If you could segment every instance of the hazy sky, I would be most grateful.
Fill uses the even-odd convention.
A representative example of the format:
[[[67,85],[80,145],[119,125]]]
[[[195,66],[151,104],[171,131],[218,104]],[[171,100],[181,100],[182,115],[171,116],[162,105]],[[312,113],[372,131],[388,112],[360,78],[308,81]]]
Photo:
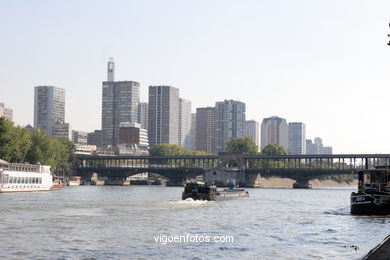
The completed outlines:
[[[141,101],[147,101],[148,85],[166,84],[179,88],[181,97],[191,100],[193,108],[214,105],[217,100],[234,99],[247,103],[247,119],[254,119],[261,122],[263,118],[275,115],[286,118],[290,122],[298,121],[306,123],[307,138],[322,137],[324,144],[334,146],[334,153],[390,153],[390,80],[390,47],[386,45],[390,19],[390,1],[342,0],[305,1],[277,0],[267,1],[229,0],[92,1],[12,1],[0,0],[0,102],[13,109],[15,123],[23,125],[33,122],[34,85],[53,85],[66,89],[66,120],[76,130],[90,131],[101,128],[101,82],[106,79],[106,64],[109,57],[114,57],[116,64],[116,80],[133,80],[141,83]]]

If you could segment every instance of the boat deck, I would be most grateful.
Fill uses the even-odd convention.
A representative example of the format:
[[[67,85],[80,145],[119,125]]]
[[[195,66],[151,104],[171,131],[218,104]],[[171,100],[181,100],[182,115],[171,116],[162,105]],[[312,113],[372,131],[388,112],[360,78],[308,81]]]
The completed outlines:
[[[390,258],[390,235],[384,239],[380,244],[369,252],[362,260],[389,260]]]

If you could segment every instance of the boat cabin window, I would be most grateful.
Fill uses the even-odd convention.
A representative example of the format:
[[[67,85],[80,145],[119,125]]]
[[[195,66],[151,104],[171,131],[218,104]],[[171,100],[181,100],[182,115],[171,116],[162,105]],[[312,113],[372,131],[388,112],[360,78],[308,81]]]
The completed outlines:
[[[8,184],[9,179],[9,175],[5,174],[6,175],[3,175],[2,179],[2,183],[6,184],[7,182]]]
[[[370,172],[364,172],[363,177],[363,183],[367,184],[371,184],[371,176]]]
[[[370,171],[359,172],[359,189],[375,189],[379,190],[390,191],[390,170],[368,170]]]

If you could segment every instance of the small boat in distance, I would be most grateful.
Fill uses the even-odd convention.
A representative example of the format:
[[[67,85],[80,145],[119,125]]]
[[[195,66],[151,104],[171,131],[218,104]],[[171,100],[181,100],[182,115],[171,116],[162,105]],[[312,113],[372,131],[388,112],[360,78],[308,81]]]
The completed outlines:
[[[81,182],[81,177],[77,176],[71,176],[73,177],[69,177],[67,182],[67,186],[79,186]]]
[[[390,215],[390,166],[378,166],[374,169],[366,170],[362,170],[358,172],[358,192],[352,192],[350,199],[351,205],[351,214],[356,215]]]
[[[51,189],[54,190],[63,189],[65,187],[65,183],[59,178],[53,178],[53,184]]]
[[[223,200],[240,199],[249,197],[249,193],[243,189],[239,188],[235,188],[233,187],[225,189],[217,189],[217,187],[213,185],[200,184],[196,183],[186,183],[184,190],[182,194],[182,199],[185,200],[189,198],[196,200],[201,200],[216,201]]]
[[[50,170],[50,166],[48,166],[37,164],[38,165],[27,164],[9,163],[1,160],[0,167],[0,193],[5,192],[16,192],[39,191],[48,191],[53,187],[52,176]]]

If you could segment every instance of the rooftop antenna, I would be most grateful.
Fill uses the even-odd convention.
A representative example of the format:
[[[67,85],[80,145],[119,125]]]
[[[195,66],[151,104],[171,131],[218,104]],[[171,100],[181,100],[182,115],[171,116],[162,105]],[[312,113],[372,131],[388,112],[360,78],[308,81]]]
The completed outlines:
[[[110,57],[108,62],[107,65],[107,81],[111,81],[112,82],[114,81],[115,71],[115,65],[114,58],[112,57]]]

